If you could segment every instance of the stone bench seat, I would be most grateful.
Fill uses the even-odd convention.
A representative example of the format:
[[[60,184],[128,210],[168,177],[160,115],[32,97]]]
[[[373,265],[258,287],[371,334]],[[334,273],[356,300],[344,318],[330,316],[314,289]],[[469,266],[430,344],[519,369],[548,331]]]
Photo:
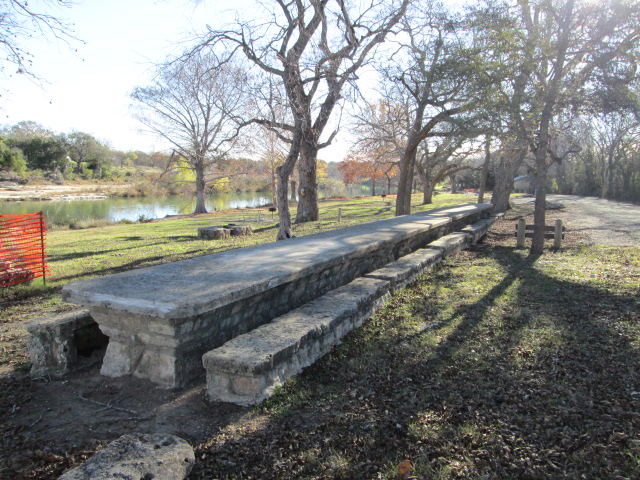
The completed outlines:
[[[504,213],[500,213],[477,221],[472,224],[467,226],[459,231],[463,233],[468,233],[471,237],[471,245],[475,245],[489,230],[494,223],[500,218],[504,217]]]
[[[420,249],[364,276],[368,278],[374,278],[388,281],[390,285],[391,290],[395,291],[403,288],[413,281],[416,277],[422,273],[427,269],[437,265],[446,256],[444,250],[440,248],[427,248]]]
[[[390,285],[388,281],[371,278],[360,278],[247,333],[234,338],[220,347],[203,355],[203,365],[207,372],[207,395],[210,400],[231,402],[242,405],[256,404],[271,395],[276,387],[330,351],[345,334],[358,326],[388,300]]]
[[[101,371],[104,376],[132,375],[150,380],[164,387],[180,387],[203,374],[202,355],[237,336],[250,331],[366,274],[417,250],[434,240],[487,216],[493,206],[486,204],[465,204],[338,229],[279,242],[247,247],[92,279],[66,285],[62,292],[63,299],[86,307],[109,341]]]
[[[207,240],[216,239],[225,239],[231,236],[244,236],[253,234],[253,230],[251,226],[247,225],[228,224],[223,226],[215,226],[198,228],[198,238]]]
[[[84,366],[89,365],[100,360],[100,358],[92,357],[92,353],[106,346],[109,340],[100,331],[97,324],[86,309],[77,309],[71,311],[32,321],[27,324],[26,329],[30,333],[27,344],[32,365],[30,372],[32,376],[39,376],[43,375],[60,376]]]

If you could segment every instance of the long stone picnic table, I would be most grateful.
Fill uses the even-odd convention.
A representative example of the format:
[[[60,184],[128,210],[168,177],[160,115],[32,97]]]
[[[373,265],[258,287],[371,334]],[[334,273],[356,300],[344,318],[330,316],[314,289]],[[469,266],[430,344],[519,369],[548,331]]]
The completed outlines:
[[[101,371],[106,376],[134,375],[167,387],[178,387],[205,373],[200,359],[204,353],[285,313],[421,247],[447,233],[463,227],[488,214],[492,206],[487,204],[466,204],[426,212],[392,218],[287,240],[227,251],[68,284],[62,289],[63,300],[85,306],[109,340]]]

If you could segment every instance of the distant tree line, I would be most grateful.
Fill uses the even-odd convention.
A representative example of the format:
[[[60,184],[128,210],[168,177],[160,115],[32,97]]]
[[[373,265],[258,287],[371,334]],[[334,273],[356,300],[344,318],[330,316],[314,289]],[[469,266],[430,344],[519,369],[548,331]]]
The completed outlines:
[[[14,125],[7,125],[0,129],[0,177],[5,179],[22,180],[34,179],[55,181],[72,180],[112,180],[125,179],[129,176],[134,176],[133,171],[143,169],[154,169],[160,171],[166,163],[168,156],[161,152],[148,153],[140,151],[128,152],[112,150],[106,142],[99,140],[92,135],[84,132],[74,131],[70,133],[55,133],[32,121],[24,121]]]
[[[184,157],[158,152],[131,151],[127,152],[110,149],[107,144],[86,133],[74,131],[68,134],[55,134],[33,121],[26,121],[0,129],[0,179],[13,180],[46,180],[50,181],[83,180],[122,181],[136,183],[139,190],[136,195],[168,193],[183,194],[192,192],[189,186],[196,178]],[[274,164],[267,158],[256,160],[249,158],[225,156],[216,161],[217,178],[206,185],[204,193],[261,192],[271,199],[271,175]],[[342,194],[344,185],[338,178],[338,171],[332,171],[331,179],[328,173],[328,163],[319,160],[319,173],[320,189],[327,195]]]

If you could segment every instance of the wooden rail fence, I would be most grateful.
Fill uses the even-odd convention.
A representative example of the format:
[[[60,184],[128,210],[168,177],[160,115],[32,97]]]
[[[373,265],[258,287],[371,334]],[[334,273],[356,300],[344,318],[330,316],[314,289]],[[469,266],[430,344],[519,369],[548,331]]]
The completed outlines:
[[[566,230],[561,219],[556,221],[554,226],[545,226],[545,239],[554,239],[554,248],[557,249],[561,248],[562,239],[564,239],[564,233]],[[525,219],[521,218],[518,222],[515,235],[517,238],[517,248],[525,248],[526,244],[525,238],[533,238],[533,231],[535,227],[534,225],[527,225]]]

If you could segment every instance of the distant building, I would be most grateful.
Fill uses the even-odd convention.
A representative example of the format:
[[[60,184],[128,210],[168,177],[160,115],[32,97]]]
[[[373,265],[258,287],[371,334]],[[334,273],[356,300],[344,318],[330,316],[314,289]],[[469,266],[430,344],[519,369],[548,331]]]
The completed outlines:
[[[529,175],[522,175],[524,176],[519,176],[514,179],[514,186],[513,188],[515,193],[528,193],[532,194],[534,191],[534,178]]]

